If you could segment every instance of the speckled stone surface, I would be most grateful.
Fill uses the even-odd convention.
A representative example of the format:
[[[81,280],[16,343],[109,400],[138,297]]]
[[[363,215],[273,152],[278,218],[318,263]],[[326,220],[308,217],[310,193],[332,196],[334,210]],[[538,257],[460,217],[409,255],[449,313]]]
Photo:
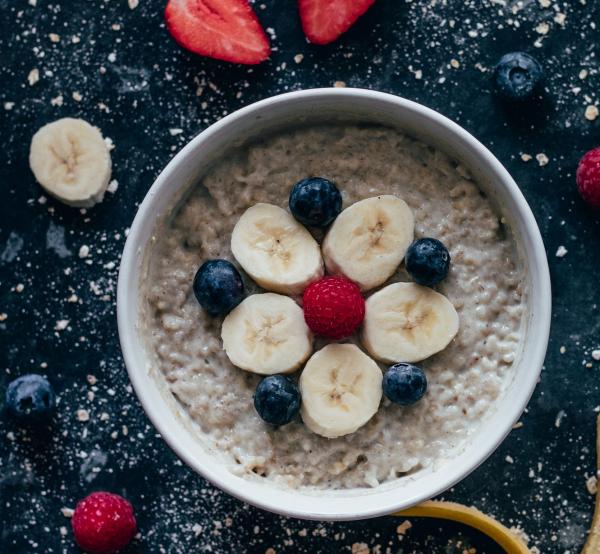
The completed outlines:
[[[115,315],[115,292],[120,252],[138,204],[163,166],[193,136],[225,114],[258,99],[288,90],[344,84],[393,92],[435,108],[467,128],[499,157],[521,186],[540,224],[549,256],[554,288],[553,331],[542,379],[522,421],[488,462],[444,497],[475,506],[526,532],[540,553],[579,553],[591,518],[594,500],[585,483],[594,472],[594,423],[600,404],[600,363],[591,356],[600,346],[600,256],[600,219],[579,201],[573,179],[578,158],[600,142],[600,121],[585,118],[586,107],[599,102],[600,62],[596,54],[600,8],[596,1],[521,0],[380,0],[344,38],[329,47],[315,47],[304,41],[293,0],[268,0],[254,5],[276,48],[269,63],[249,69],[194,57],[175,46],[163,26],[164,1],[142,0],[132,10],[126,0],[0,0],[0,123],[3,153],[0,168],[0,391],[14,377],[33,370],[47,375],[60,397],[56,418],[45,428],[31,432],[0,417],[0,549],[3,553],[76,552],[65,510],[92,490],[106,489],[126,495],[135,506],[141,533],[127,553],[247,552],[258,553],[322,552],[423,553],[501,552],[488,541],[464,528],[415,520],[403,536],[396,529],[402,521],[391,518],[356,523],[328,524],[288,520],[248,507],[213,488],[180,463],[150,425],[131,390],[119,351]],[[27,160],[30,137],[41,124],[66,116],[82,117],[99,127],[116,144],[112,154],[118,189],[87,213],[63,206],[44,195],[29,170]],[[490,69],[501,54],[518,48],[538,56],[548,72],[544,98],[530,106],[512,108],[499,102],[491,92]]]

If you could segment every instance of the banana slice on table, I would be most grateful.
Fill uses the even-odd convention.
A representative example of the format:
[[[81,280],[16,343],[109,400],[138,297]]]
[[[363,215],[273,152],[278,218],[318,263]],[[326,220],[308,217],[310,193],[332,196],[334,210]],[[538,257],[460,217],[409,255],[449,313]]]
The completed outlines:
[[[377,411],[382,397],[382,372],[376,363],[356,346],[352,344],[329,344],[314,354],[306,364],[299,381],[302,399],[301,413],[304,422],[313,432],[328,438],[334,438],[352,433],[368,422]]]
[[[322,249],[326,267],[330,273],[341,274],[356,282],[364,290],[368,290],[385,282],[397,269],[414,237],[414,216],[411,210],[403,200],[393,195],[384,195],[359,201],[344,210],[336,219],[325,238]]]
[[[225,352],[233,364],[242,369],[262,375],[293,372],[303,364],[312,352],[312,334],[305,321],[302,309],[291,298],[273,293],[266,293],[249,296],[227,315],[223,322],[221,333]]]
[[[323,263],[319,246],[310,233],[285,210],[275,205],[260,203],[251,207],[240,217],[233,230],[231,240],[231,250],[236,259],[248,274],[263,288],[286,294],[300,295],[309,283],[323,276]]]
[[[459,317],[454,307],[446,297],[430,288],[411,283],[394,283],[375,293],[367,299],[362,333],[363,345],[374,358],[387,363],[420,361],[444,349],[457,334],[459,327]]]
[[[82,119],[64,118],[41,127],[33,136],[30,148],[29,162],[36,179],[48,193],[66,204],[77,207],[90,207],[102,201],[111,177],[111,160],[108,148],[99,130]]]

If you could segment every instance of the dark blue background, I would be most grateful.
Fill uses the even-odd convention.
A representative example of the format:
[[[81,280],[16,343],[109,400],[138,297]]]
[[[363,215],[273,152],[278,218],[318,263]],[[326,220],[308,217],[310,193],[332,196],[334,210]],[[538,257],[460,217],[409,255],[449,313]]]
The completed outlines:
[[[600,219],[580,202],[573,180],[578,159],[587,149],[600,144],[600,119],[590,123],[584,117],[585,105],[598,101],[600,59],[593,54],[599,36],[600,4],[557,1],[544,10],[538,2],[401,0],[380,0],[348,34],[332,46],[316,47],[304,41],[293,0],[268,0],[255,6],[263,25],[274,29],[272,60],[252,69],[194,57],[176,47],[163,27],[163,1],[144,0],[132,11],[125,0],[37,0],[37,7],[24,0],[0,0],[0,129],[3,138],[0,177],[0,310],[8,316],[0,324],[0,391],[14,377],[33,370],[47,374],[60,396],[59,412],[50,426],[35,434],[0,420],[0,543],[2,552],[75,552],[67,518],[60,512],[93,490],[106,489],[126,495],[135,505],[142,537],[128,551],[141,553],[236,552],[351,552],[353,544],[366,543],[373,552],[460,552],[471,544],[480,552],[499,552],[485,540],[455,527],[412,520],[413,528],[399,541],[394,518],[335,525],[286,520],[245,506],[214,489],[180,463],[148,423],[128,383],[118,345],[115,316],[115,290],[119,258],[127,229],[145,192],[173,154],[207,125],[243,105],[278,92],[343,83],[396,93],[439,110],[468,129],[498,156],[521,186],[539,222],[548,252],[554,287],[553,331],[542,379],[522,422],[487,463],[444,497],[476,506],[510,525],[522,526],[542,552],[578,553],[585,538],[594,502],[584,483],[594,471],[594,423],[600,399],[600,363],[591,359],[591,350],[600,347],[600,321],[598,309]],[[44,198],[27,165],[30,137],[40,125],[64,116],[83,117],[99,127],[117,145],[112,154],[119,190],[86,214]],[[493,97],[489,70],[502,53],[515,49],[527,50],[540,58],[547,72],[545,99],[530,106],[510,109]],[[40,70],[40,81],[31,87],[26,79],[33,67]],[[542,152],[551,160],[541,168],[534,155]],[[57,320],[69,319],[68,329],[55,331]],[[79,258],[80,246],[90,246],[90,257]],[[89,422],[77,419],[79,409],[89,411]],[[554,255],[561,244],[569,251],[562,259]],[[554,20],[556,12],[567,15],[562,25]],[[60,43],[50,42],[49,33],[61,35]],[[521,160],[523,152],[535,158],[528,162]]]

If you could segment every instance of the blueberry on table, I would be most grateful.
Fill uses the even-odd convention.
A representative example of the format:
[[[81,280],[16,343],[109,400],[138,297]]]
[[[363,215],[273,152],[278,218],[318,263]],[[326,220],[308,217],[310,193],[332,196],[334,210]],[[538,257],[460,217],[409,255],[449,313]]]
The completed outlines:
[[[226,315],[244,299],[244,287],[241,276],[233,264],[226,260],[218,259],[204,262],[197,271],[193,283],[193,291],[198,301],[205,311],[213,316]]]
[[[302,180],[295,184],[290,193],[289,200],[290,211],[295,218],[304,225],[309,226],[322,228],[328,226],[337,216],[340,212],[342,207],[342,198],[340,193],[335,184],[325,178],[313,177]]]
[[[542,80],[543,74],[543,70],[540,64],[535,58],[528,54],[523,52],[513,52],[504,55],[499,61],[495,68],[494,77],[498,92],[504,97],[509,100],[523,100],[531,96]]]
[[[442,242],[433,238],[422,238],[413,242],[407,251],[405,258],[405,263],[407,271],[417,283],[426,286],[432,286],[443,280],[447,275],[449,271],[451,258],[449,252]]]
[[[411,364],[405,363],[397,363],[389,368],[385,373],[383,377],[383,391],[386,397],[391,401],[397,404],[404,406],[412,405],[421,399],[425,394],[427,387],[427,380],[424,371],[420,368]]]
[[[263,378],[258,385],[254,397],[254,406],[259,415],[264,421],[273,425],[283,425],[288,423],[296,417],[300,408],[301,397],[299,389],[296,383],[288,377],[281,375],[274,375]]]
[[[55,408],[55,394],[53,388],[46,378],[37,374],[26,374],[16,379],[10,383],[7,389],[5,398],[6,408],[11,415],[22,420],[38,420],[50,416]]]

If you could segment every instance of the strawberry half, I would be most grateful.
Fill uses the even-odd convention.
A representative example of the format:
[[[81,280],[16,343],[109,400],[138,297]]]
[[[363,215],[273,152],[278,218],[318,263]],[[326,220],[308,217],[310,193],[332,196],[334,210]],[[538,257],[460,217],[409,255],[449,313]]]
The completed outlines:
[[[313,43],[321,45],[331,43],[350,28],[359,17],[363,15],[376,0],[299,0],[299,9],[303,30],[308,39]]]
[[[169,0],[165,12],[166,25],[168,30],[178,44],[197,54],[235,63],[248,64],[257,64],[267,59],[270,54],[269,41],[254,12],[246,0]]]

